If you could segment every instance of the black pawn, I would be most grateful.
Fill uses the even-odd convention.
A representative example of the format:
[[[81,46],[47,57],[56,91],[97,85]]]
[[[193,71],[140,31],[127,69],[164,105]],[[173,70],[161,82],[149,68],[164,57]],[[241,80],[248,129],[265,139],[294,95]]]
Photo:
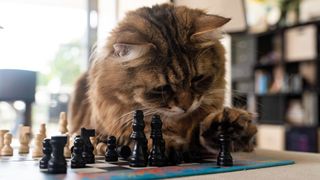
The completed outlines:
[[[91,164],[95,163],[95,157],[93,153],[94,149],[93,145],[91,144],[90,137],[94,137],[95,135],[95,131],[96,130],[92,129],[81,128],[81,138],[83,139],[84,143],[84,149],[82,155],[85,160],[87,164]]]
[[[82,156],[84,144],[83,140],[80,136],[76,136],[74,140],[74,145],[72,149],[71,167],[72,168],[84,168],[86,164],[84,158]]]
[[[148,163],[147,156],[148,158],[147,151],[147,144],[146,137],[144,133],[144,128],[145,126],[143,118],[144,118],[143,112],[140,110],[136,110],[138,111],[135,111],[132,125],[133,131],[130,137],[133,142],[133,148],[132,153],[129,159],[129,165],[133,167],[143,167],[147,166],[147,161]]]
[[[168,165],[177,165],[182,163],[183,159],[183,152],[175,150],[176,149],[171,148],[169,151],[168,156]]]
[[[165,166],[166,164],[166,159],[163,144],[164,146],[164,141],[162,135],[162,123],[159,115],[155,115],[152,117],[151,128],[151,136],[153,144],[152,147],[149,158],[149,165],[152,166]]]
[[[48,161],[49,161],[51,156],[52,150],[50,142],[50,139],[44,139],[42,143],[43,147],[42,150],[44,155],[40,161],[39,164],[40,169],[47,169],[48,167]]]
[[[105,161],[110,162],[118,161],[118,154],[116,150],[116,138],[114,136],[110,136],[107,141],[107,146],[108,148],[105,154]]]
[[[219,136],[219,140],[220,150],[217,159],[217,165],[220,166],[233,166],[233,159],[230,152],[229,148],[230,144],[230,138],[224,134],[220,134]]]
[[[223,116],[221,128],[221,134],[219,134],[218,142],[220,147],[220,150],[217,159],[217,165],[220,166],[233,166],[233,159],[232,157],[229,149],[230,145],[230,137],[226,134],[228,134],[228,128],[230,125],[230,124],[227,118],[228,118],[228,111],[224,110],[223,112]]]
[[[125,159],[129,158],[132,152],[131,151],[130,147],[125,145],[123,146],[119,146],[117,149],[118,154],[121,158]]]
[[[64,155],[64,146],[65,146],[67,141],[67,137],[65,136],[52,136],[51,139],[50,143],[52,148],[52,152],[51,157],[48,163],[48,172],[53,174],[66,173],[67,169],[67,164]]]

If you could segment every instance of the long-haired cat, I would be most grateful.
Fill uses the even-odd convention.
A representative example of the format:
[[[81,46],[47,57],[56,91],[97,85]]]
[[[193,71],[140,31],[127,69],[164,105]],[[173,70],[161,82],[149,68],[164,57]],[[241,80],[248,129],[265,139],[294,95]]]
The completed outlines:
[[[253,138],[256,132],[256,128],[252,123],[252,114],[240,109],[223,107],[225,88],[225,51],[219,40],[221,36],[219,28],[227,23],[230,19],[215,15],[210,15],[199,9],[191,9],[183,6],[178,7],[168,4],[154,6],[150,8],[145,7],[129,12],[113,31],[103,47],[95,52],[89,70],[78,80],[70,108],[71,114],[69,121],[69,127],[70,133],[77,133],[81,127],[94,128],[100,140],[104,140],[107,136],[112,135],[117,137],[119,145],[130,144],[131,124],[133,112],[137,109],[144,110],[146,127],[145,132],[148,138],[150,134],[150,120],[152,115],[156,113],[160,115],[163,121],[163,134],[166,144],[166,149],[173,149],[181,151],[189,151],[202,149],[208,152],[215,152],[217,145],[216,141],[221,130],[224,110],[228,116],[225,120],[229,125],[228,132],[232,139],[232,150],[237,151],[241,150],[248,151],[253,150]],[[149,148],[152,141],[149,140]]]

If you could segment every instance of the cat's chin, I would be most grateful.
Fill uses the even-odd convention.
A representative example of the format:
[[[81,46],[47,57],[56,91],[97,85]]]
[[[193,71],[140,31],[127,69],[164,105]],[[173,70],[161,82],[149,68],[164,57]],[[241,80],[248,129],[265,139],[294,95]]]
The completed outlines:
[[[188,113],[189,115],[189,112],[185,112],[185,111],[179,108],[171,110],[165,109],[161,109],[157,111],[159,112],[163,115],[167,117],[181,118],[182,117],[187,115]]]

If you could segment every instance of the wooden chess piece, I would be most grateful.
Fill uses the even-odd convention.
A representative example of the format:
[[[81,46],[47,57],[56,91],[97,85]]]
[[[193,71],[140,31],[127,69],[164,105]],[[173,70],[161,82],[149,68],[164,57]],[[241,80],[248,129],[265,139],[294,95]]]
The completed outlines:
[[[32,153],[32,157],[34,158],[38,157],[42,157],[43,156],[42,143],[43,139],[43,135],[41,134],[37,134],[34,140],[34,148]]]
[[[83,139],[79,136],[76,136],[74,140],[74,144],[71,161],[71,168],[84,168],[86,165],[85,160],[82,156],[83,151],[84,143]]]
[[[42,169],[47,169],[48,167],[48,163],[51,157],[52,149],[50,142],[50,139],[47,139],[47,138],[42,141],[42,151],[44,155],[43,156],[39,162],[39,168]]]
[[[43,123],[40,125],[40,129],[39,132],[42,136],[43,138],[41,139],[45,139],[46,137],[46,125],[47,124]]]
[[[59,132],[62,134],[64,134],[68,132],[67,125],[67,119],[66,114],[65,112],[61,112],[60,114],[59,123]]]
[[[10,133],[6,133],[4,136],[4,145],[1,150],[1,155],[4,156],[13,156],[13,148],[11,146],[12,138],[12,134]]]
[[[64,155],[66,158],[70,158],[71,156],[71,150],[69,148],[69,143],[70,143],[69,139],[69,135],[67,135],[67,140],[66,144],[64,148]]]
[[[162,146],[162,142],[164,141],[162,134],[162,123],[159,115],[154,115],[152,116],[151,127],[151,137],[153,141],[152,147],[149,158],[149,165],[152,166],[165,166],[166,164],[166,159],[164,150]]]
[[[101,143],[98,143],[96,147],[97,155],[102,156],[104,156],[106,152],[107,146],[107,144],[103,142],[99,142]]]
[[[95,163],[95,155],[93,153],[94,148],[90,141],[90,137],[96,136],[95,135],[95,129],[91,129],[81,128],[81,138],[83,139],[84,143],[84,149],[82,155],[84,158],[87,164],[91,164]]]
[[[147,149],[146,151],[147,146],[146,141],[147,143],[146,137],[144,133],[144,126],[145,128],[144,117],[143,112],[140,110],[136,110],[138,111],[135,111],[133,120],[132,125],[133,130],[131,136],[130,134],[130,138],[133,142],[133,148],[131,156],[129,158],[129,166],[136,167],[143,167],[147,166],[148,160]]]
[[[107,151],[105,154],[105,160],[108,162],[113,162],[118,161],[118,152],[116,150],[116,138],[114,136],[110,136],[107,141],[108,150]]]
[[[228,115],[226,110],[224,110],[223,114],[222,127],[221,125],[222,131],[221,135],[220,133],[218,138],[219,142],[220,150],[217,159],[217,165],[220,166],[233,166],[233,159],[232,157],[229,149],[231,140],[230,137],[227,132],[229,124],[227,119]]]
[[[10,131],[7,130],[0,130],[0,152],[1,150],[4,145],[4,135],[8,132]]]
[[[20,126],[19,131],[19,143],[20,141],[19,151],[18,149],[19,154],[27,154],[29,153],[29,149],[30,137],[31,130],[30,126]]]
[[[62,136],[52,136],[50,142],[52,149],[52,151],[50,159],[48,162],[48,173],[55,174],[61,174],[61,173],[65,174],[67,171],[67,163],[63,153],[63,151],[67,141],[67,138],[68,137],[60,135]]]
[[[97,144],[97,140],[95,136],[91,137],[90,136],[90,141],[94,148],[93,153],[95,155],[97,155],[97,149],[96,148]]]

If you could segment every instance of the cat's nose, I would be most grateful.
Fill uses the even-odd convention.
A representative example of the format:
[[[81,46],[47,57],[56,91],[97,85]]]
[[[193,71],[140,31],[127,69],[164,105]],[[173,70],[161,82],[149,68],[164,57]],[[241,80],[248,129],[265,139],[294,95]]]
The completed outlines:
[[[179,102],[179,106],[184,112],[188,111],[188,110],[192,104],[193,102],[193,98],[190,92],[184,91],[180,93],[179,96],[178,100]]]

